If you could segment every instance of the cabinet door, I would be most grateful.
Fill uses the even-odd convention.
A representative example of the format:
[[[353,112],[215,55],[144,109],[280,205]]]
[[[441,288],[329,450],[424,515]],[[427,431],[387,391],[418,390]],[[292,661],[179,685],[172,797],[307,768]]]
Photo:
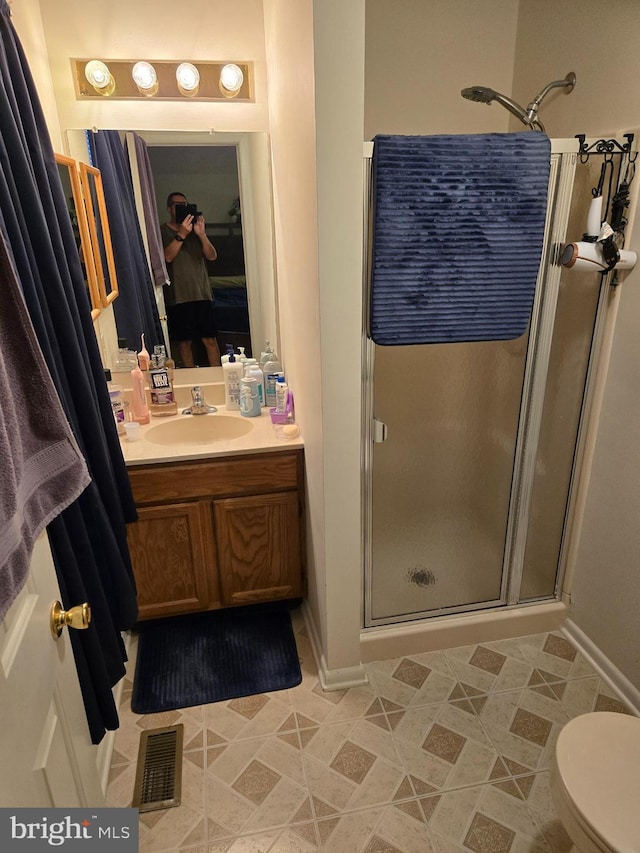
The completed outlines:
[[[256,602],[299,597],[303,594],[301,540],[298,496],[296,492],[285,492],[275,494],[219,500],[214,503],[220,584],[223,605],[238,605]]]
[[[208,609],[207,556],[212,550],[206,546],[203,512],[210,509],[195,503],[180,503],[168,505],[138,508],[139,520],[128,527],[128,541],[138,592],[139,616],[140,620],[192,611]]]

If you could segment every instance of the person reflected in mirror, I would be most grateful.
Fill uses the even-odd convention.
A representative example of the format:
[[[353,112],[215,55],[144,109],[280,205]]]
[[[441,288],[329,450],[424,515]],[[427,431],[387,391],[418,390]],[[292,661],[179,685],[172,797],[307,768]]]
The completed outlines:
[[[176,206],[188,204],[184,193],[174,192],[167,197],[168,222],[161,224],[165,260],[167,264],[171,285],[165,289],[169,337],[176,342],[181,365],[186,368],[196,366],[191,342],[200,339],[204,345],[210,366],[216,366],[221,364],[217,335],[216,320],[206,262],[217,259],[216,249],[206,236],[204,216],[189,213],[179,222],[176,217]]]

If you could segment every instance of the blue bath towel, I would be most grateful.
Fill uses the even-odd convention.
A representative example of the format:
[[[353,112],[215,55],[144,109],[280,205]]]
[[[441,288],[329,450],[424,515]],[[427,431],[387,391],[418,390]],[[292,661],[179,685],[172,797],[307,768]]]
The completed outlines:
[[[370,336],[377,345],[397,345],[514,339],[527,330],[543,246],[550,165],[550,139],[540,131],[506,134],[415,136],[375,136],[373,154],[373,225],[370,292]]]

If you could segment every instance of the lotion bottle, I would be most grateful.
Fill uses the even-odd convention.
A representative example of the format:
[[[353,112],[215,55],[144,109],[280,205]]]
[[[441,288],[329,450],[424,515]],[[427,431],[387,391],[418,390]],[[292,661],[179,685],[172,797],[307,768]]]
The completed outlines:
[[[225,406],[227,410],[236,411],[240,410],[240,386],[243,375],[243,367],[241,363],[236,360],[236,356],[231,352],[229,355],[229,360],[222,365],[225,390]]]
[[[140,364],[140,359],[138,356],[138,365],[131,370],[132,386],[132,420],[140,424],[148,424],[150,420],[150,414],[146,399],[145,380]]]

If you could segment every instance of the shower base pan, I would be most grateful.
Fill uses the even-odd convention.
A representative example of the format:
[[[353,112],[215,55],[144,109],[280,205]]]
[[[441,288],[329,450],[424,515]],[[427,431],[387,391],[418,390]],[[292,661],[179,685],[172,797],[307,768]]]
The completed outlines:
[[[538,604],[488,610],[461,615],[439,617],[365,629],[360,634],[361,659],[363,663],[475,644],[558,630],[562,627],[568,614],[567,606],[562,601],[551,601]]]

